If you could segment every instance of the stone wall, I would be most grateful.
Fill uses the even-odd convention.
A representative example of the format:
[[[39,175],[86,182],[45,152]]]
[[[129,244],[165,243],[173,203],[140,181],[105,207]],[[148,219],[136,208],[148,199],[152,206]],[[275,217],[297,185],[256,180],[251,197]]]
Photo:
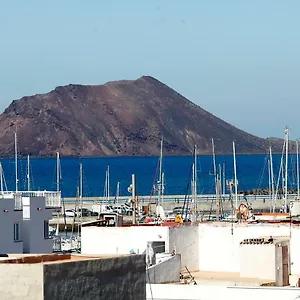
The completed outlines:
[[[146,270],[145,255],[130,255],[118,257],[67,262],[58,264],[48,264],[44,265],[44,300],[91,300],[108,300],[112,299],[125,300],[141,300],[146,299]]]

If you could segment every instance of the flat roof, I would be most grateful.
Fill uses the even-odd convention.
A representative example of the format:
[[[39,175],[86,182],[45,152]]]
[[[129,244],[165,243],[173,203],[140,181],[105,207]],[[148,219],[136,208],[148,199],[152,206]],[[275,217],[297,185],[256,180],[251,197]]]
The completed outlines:
[[[224,272],[215,272],[199,271],[197,272],[191,272],[191,274],[194,278],[198,285],[215,285],[238,286],[261,286],[268,285],[272,284],[272,281],[268,279],[246,278],[240,277],[240,273]],[[186,276],[189,274],[186,272],[185,272],[181,274]],[[186,280],[189,281],[189,279]]]
[[[121,257],[130,256],[134,254],[122,255],[93,255],[71,254],[58,254],[52,253],[54,254],[9,254],[8,257],[0,257],[0,264],[45,264],[62,263],[74,261],[80,261],[100,259],[104,259],[117,257]]]

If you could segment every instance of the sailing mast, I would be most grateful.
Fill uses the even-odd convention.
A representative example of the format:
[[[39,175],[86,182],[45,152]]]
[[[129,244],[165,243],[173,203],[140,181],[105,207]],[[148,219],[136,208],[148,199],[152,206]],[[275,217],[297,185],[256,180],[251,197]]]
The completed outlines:
[[[236,165],[236,156],[235,147],[235,143],[233,140],[233,152],[234,168],[234,179],[235,195],[235,206],[236,210],[238,209],[238,205],[237,188],[237,182]]]
[[[1,175],[0,173],[1,179],[0,177],[1,188],[1,192],[3,196],[4,192],[3,177],[4,177],[2,164],[0,161],[0,171]]]
[[[270,174],[271,190],[271,195],[272,205],[274,205],[275,197],[273,196],[275,196],[274,179],[273,161],[272,154],[272,149],[270,146],[269,151],[270,160],[269,158],[270,167]]]
[[[56,161],[57,159],[56,168],[56,189],[58,193],[60,190],[60,177],[61,179],[60,170],[60,155],[58,151],[56,154]]]
[[[108,165],[106,170],[105,177],[105,182],[104,193],[104,197],[106,197],[106,200],[108,204],[110,200],[110,181],[109,183],[110,179],[109,168],[110,166]]]
[[[56,155],[56,189],[58,193],[60,190],[60,161],[59,152],[57,152]],[[56,235],[60,234],[59,233],[59,210],[57,213],[57,222]],[[65,209],[63,209],[63,213],[65,214]]]
[[[120,190],[120,181],[117,182],[116,197],[116,203],[119,204],[119,200]]]
[[[163,178],[164,180],[163,176],[164,176],[162,171],[163,153],[163,138],[161,139],[160,150],[159,168],[159,176],[158,193],[158,205],[163,205]]]
[[[110,166],[108,163],[107,172],[107,203],[109,203],[110,199]]]
[[[225,197],[226,191],[226,183],[225,168],[225,162],[223,162],[223,171],[222,169],[223,173],[223,192],[222,190],[223,197]]]
[[[218,191],[217,184],[217,176],[216,161],[215,152],[214,139],[212,138],[211,140],[212,144],[213,160],[214,176],[215,184],[215,188],[216,198],[217,196]]]
[[[27,155],[27,191],[30,191],[30,157],[31,156]]]
[[[285,151],[286,149],[285,154],[285,190],[284,209],[285,214],[287,211],[287,205],[288,183],[288,154],[289,134],[289,130],[287,126],[285,129],[285,143],[286,141],[285,148],[286,146]]]
[[[82,163],[80,163],[80,179],[79,192],[80,206],[81,208],[80,213],[81,211],[80,216],[80,228],[82,229],[83,213],[82,208],[83,210],[83,197],[82,199],[83,191],[83,178]],[[80,235],[81,233],[81,231],[82,230],[80,230]]]
[[[296,159],[297,167],[296,165],[297,173],[297,195],[299,199],[300,193],[300,189],[299,182],[300,178],[299,177],[299,142],[297,138],[296,141]]]
[[[193,215],[193,221],[197,221],[196,217],[197,215],[197,148],[195,144],[194,149],[194,160],[192,166],[192,199],[193,207],[192,211]]]
[[[18,180],[19,182],[18,177],[18,161],[17,144],[17,134],[15,131],[14,138],[15,154],[15,188],[17,193],[18,191]]]

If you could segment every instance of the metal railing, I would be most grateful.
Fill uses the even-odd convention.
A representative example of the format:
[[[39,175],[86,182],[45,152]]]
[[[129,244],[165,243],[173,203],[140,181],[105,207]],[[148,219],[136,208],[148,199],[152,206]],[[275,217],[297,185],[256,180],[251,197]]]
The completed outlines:
[[[23,206],[22,201],[22,197],[44,197],[45,199],[45,204],[46,208],[53,208],[60,207],[61,205],[61,192],[53,191],[20,191],[18,192],[3,192],[3,197],[7,199],[9,198],[14,199],[15,205],[15,210],[22,210]]]

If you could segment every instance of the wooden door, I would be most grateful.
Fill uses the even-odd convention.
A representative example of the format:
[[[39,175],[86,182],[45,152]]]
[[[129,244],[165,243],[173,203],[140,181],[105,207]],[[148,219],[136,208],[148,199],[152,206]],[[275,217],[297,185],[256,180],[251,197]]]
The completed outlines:
[[[288,246],[282,246],[282,267],[283,281],[283,286],[288,286],[289,284],[289,259]]]

